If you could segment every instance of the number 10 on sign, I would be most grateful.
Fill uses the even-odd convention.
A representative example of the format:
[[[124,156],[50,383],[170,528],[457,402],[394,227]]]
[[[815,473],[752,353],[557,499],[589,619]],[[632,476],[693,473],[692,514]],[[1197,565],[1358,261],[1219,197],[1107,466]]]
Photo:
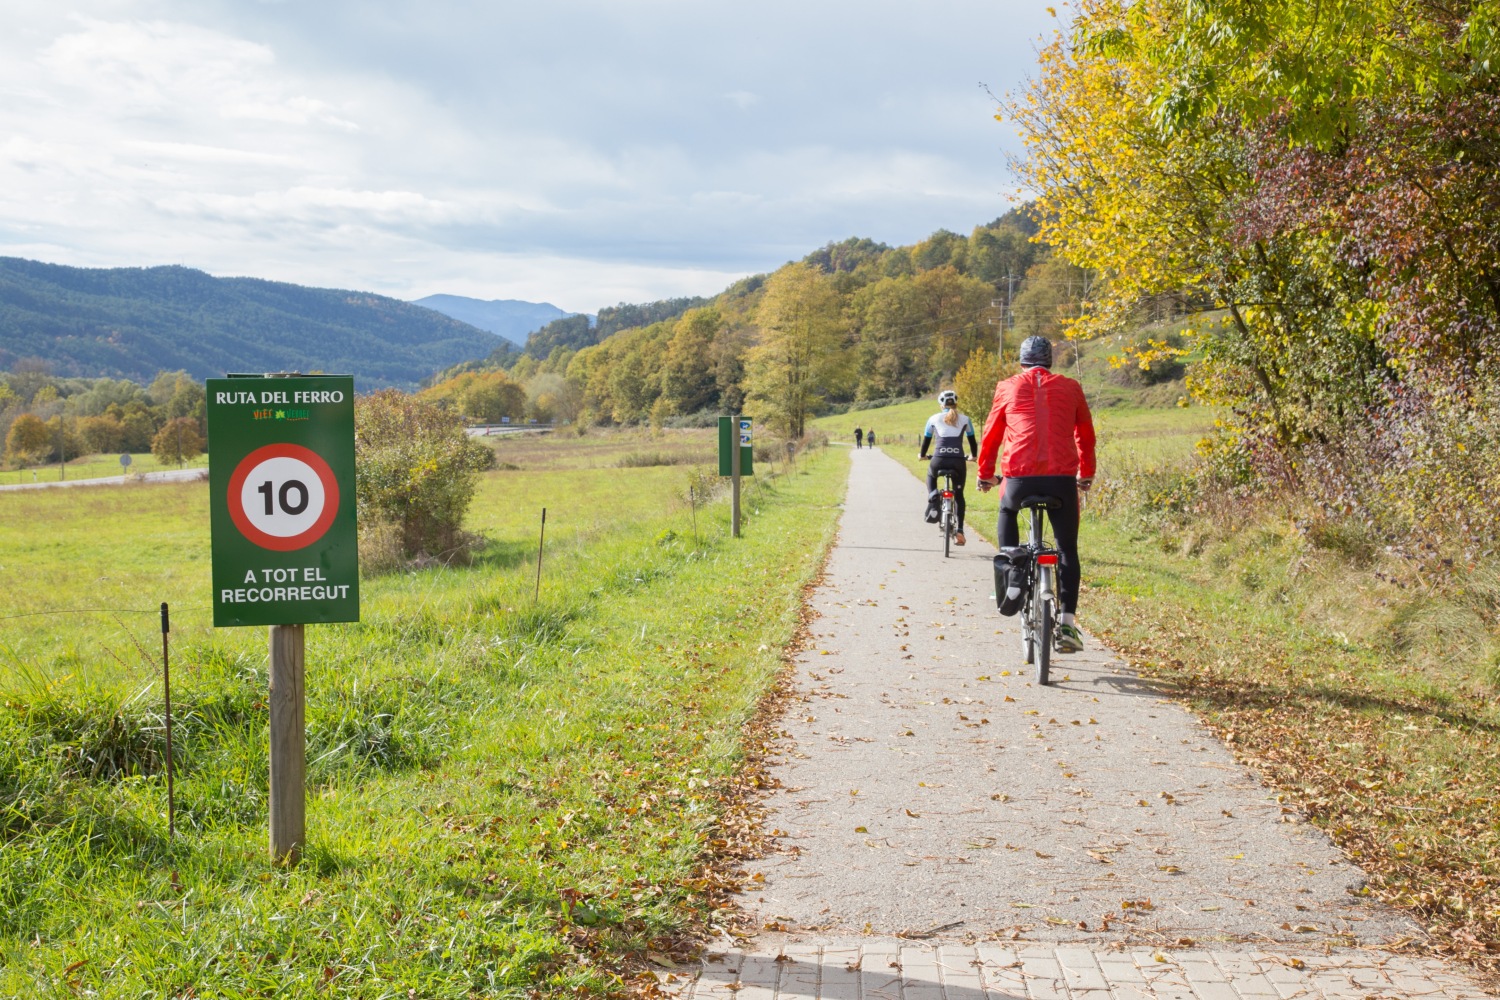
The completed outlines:
[[[337,515],[340,495],[338,482],[327,462],[313,451],[300,445],[282,443],[263,446],[241,460],[230,480],[227,499],[231,517],[242,535],[265,549],[281,552],[295,551],[312,545],[325,535]]]

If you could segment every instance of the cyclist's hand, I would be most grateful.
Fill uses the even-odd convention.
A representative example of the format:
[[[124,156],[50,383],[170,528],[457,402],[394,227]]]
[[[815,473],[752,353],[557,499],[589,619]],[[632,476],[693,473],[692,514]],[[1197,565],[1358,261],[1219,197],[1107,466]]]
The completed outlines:
[[[1077,481],[1078,489],[1083,492],[1089,491],[1094,481],[1094,477],[1079,477]]]
[[[996,477],[992,477],[987,479],[979,479],[978,482],[981,492],[987,492],[998,485],[1000,480]]]

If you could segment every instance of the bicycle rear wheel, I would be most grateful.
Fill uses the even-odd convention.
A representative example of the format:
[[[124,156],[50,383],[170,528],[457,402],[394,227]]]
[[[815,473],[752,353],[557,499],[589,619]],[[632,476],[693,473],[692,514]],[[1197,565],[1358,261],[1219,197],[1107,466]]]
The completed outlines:
[[[1046,599],[1037,602],[1039,619],[1036,623],[1035,632],[1035,654],[1036,674],[1039,685],[1046,686],[1049,682],[1050,661],[1053,639],[1053,599]]]
[[[953,505],[951,500],[944,500],[942,510],[942,529],[944,541],[944,555],[947,559],[950,555],[953,528]]]

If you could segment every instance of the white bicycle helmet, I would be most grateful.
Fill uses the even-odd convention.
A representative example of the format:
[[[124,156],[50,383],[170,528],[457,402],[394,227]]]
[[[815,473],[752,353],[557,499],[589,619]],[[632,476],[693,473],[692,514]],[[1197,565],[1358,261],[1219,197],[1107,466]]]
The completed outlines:
[[[940,405],[945,407],[950,406],[956,406],[957,402],[956,392],[952,390],[945,390],[940,392],[937,398]]]

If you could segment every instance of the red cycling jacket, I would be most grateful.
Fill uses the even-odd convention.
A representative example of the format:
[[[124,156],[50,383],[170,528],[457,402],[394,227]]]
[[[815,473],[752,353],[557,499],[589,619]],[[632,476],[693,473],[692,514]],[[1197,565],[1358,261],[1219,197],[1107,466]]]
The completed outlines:
[[[996,457],[1003,442],[1004,452],[1000,472],[1003,477],[1036,476],[1095,476],[1095,436],[1090,413],[1080,384],[1074,380],[1036,366],[997,383],[992,408],[986,422],[978,460],[978,476],[982,479],[994,477]]]

